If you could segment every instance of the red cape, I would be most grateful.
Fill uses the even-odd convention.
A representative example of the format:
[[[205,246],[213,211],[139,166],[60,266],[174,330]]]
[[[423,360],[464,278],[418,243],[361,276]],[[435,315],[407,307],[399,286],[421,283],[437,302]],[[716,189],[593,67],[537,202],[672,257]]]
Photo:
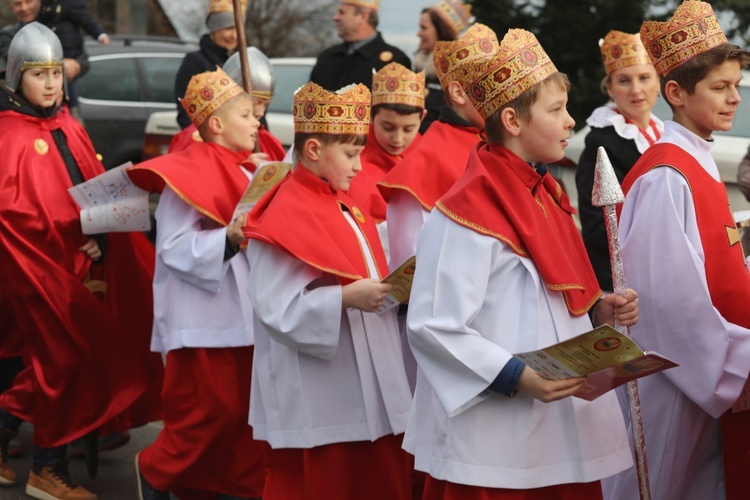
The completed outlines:
[[[410,154],[391,169],[376,185],[386,203],[394,190],[404,190],[414,196],[425,209],[430,211],[441,196],[447,192],[454,183],[464,173],[471,150],[482,140],[480,131],[477,127],[453,125],[435,120]]]
[[[364,278],[383,279],[388,273],[388,266],[373,219],[362,212],[345,193],[333,190],[328,183],[317,177],[299,164],[295,171],[269,191],[254,207],[243,230],[247,238],[259,240],[282,249],[317,269],[338,276],[344,283]],[[368,241],[369,251],[374,257],[380,276],[370,276],[364,252],[356,235],[343,213],[344,208],[350,212]]]
[[[583,315],[594,305],[601,292],[578,231],[571,216],[575,212],[558,183],[548,174],[541,176],[523,160],[504,147],[493,144],[480,144],[471,152],[466,172],[436,204],[436,208],[456,222],[479,233],[497,238],[505,243],[519,255],[533,260],[549,290],[563,293],[569,312],[575,316]]]
[[[370,124],[367,144],[361,154],[360,159],[363,170],[354,177],[348,192],[349,196],[367,213],[373,216],[379,222],[385,220],[387,205],[376,185],[394,166],[412,152],[420,141],[422,136],[418,134],[412,143],[401,155],[392,155],[385,151],[378,143],[374,133],[374,126]]]
[[[241,169],[247,157],[246,152],[234,152],[215,143],[195,142],[185,150],[155,158],[131,167],[127,171],[134,183],[145,190],[160,193],[167,184],[181,199],[201,213],[220,224],[225,226],[229,223],[238,203],[248,186],[249,179]],[[247,163],[250,170],[254,170],[254,165]]]
[[[5,304],[21,332],[26,369],[15,379],[13,387],[0,396],[0,407],[35,425],[35,444],[49,448],[67,443],[116,419],[123,425],[140,424],[161,418],[159,391],[163,375],[162,359],[148,351],[152,318],[151,285],[154,258],[153,247],[140,235],[112,235],[102,264],[96,266],[78,249],[89,237],[82,234],[78,208],[66,189],[73,185],[50,131],[61,130],[84,178],[89,179],[104,172],[87,135],[77,122],[65,114],[43,119],[4,110],[0,114],[0,145],[5,161],[0,162],[0,202],[4,209],[0,221],[0,280]],[[82,282],[90,272],[92,278],[107,281],[109,288],[104,295],[91,293]]]
[[[284,159],[286,153],[280,141],[274,136],[262,125],[258,132],[258,136],[260,143],[260,151],[269,155],[268,161],[280,161]],[[168,152],[171,153],[179,152],[187,148],[194,142],[203,142],[195,126],[192,124],[187,127],[176,134],[171,139]]]

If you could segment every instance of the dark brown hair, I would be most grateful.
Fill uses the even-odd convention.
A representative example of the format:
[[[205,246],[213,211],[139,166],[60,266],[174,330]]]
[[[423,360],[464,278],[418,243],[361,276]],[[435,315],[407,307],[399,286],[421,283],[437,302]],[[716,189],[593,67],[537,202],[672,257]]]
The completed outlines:
[[[559,71],[551,75],[544,80],[534,85],[515,99],[511,101],[491,115],[486,121],[485,128],[488,142],[492,143],[503,144],[505,135],[505,129],[500,119],[502,111],[507,108],[513,109],[519,118],[530,123],[531,119],[531,108],[538,98],[542,89],[553,85],[559,89],[568,92],[570,88],[570,82],[567,76]]]
[[[427,7],[422,10],[421,13],[427,13],[436,30],[437,38],[438,41],[451,41],[455,40],[457,35],[444,19],[431,7]]]
[[[317,140],[324,145],[339,144],[351,144],[357,146],[364,146],[367,141],[368,135],[356,134],[327,134],[305,133],[295,133],[294,140],[294,148],[300,158],[303,154],[305,144],[308,140],[313,139]]]
[[[738,62],[741,69],[746,68],[750,62],[750,52],[735,44],[725,43],[709,50],[690,59],[671,71],[666,77],[660,75],[660,84],[662,95],[666,96],[665,90],[667,82],[673,80],[690,95],[693,95],[697,84],[707,76],[710,71],[727,61],[734,60]],[[674,112],[674,109],[668,99],[664,98]]]
[[[399,115],[406,116],[419,113],[420,117],[425,107],[419,107],[411,105],[404,104],[386,103],[383,103],[372,106],[371,111],[371,117],[374,118],[378,113],[382,109],[391,110]]]

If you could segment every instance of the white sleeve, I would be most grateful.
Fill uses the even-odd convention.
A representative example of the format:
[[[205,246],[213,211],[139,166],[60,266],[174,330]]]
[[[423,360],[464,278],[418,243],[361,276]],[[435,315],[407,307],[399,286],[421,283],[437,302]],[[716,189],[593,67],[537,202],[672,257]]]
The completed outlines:
[[[419,202],[416,198],[406,191],[399,189],[394,189],[387,205],[388,237],[390,249],[390,268],[392,272],[410,257],[416,253],[417,243],[421,229],[429,213]]]
[[[226,227],[204,229],[203,225],[208,222],[207,218],[182,200],[167,186],[161,195],[155,215],[157,223],[156,256],[168,269],[182,280],[211,293],[218,293],[224,276],[229,266],[229,262],[224,262],[224,256],[226,240]]]
[[[727,321],[713,306],[708,288],[702,247],[690,187],[682,175],[670,168],[655,168],[637,180],[626,198],[621,216],[620,231],[625,274],[628,286],[636,290],[640,297],[640,320],[632,331],[635,340],[645,349],[655,350],[681,364],[663,374],[693,401],[711,415],[717,418],[736,401],[746,381],[750,367],[750,331]]]
[[[488,286],[493,271],[506,257],[501,250],[504,245],[497,239],[480,235],[451,221],[440,212],[433,210],[422,229],[417,250],[417,266],[408,310],[407,327],[409,342],[418,364],[447,413],[452,416],[465,410],[487,397],[486,390],[513,355],[485,336],[490,332],[475,330],[476,319],[482,309],[490,306],[486,300]]]
[[[324,279],[324,273],[276,247],[251,239],[247,249],[251,269],[248,284],[248,293],[257,318],[273,340],[301,352],[325,359],[331,359],[337,351],[343,313],[342,306],[342,285],[331,284],[315,287],[315,282]]]

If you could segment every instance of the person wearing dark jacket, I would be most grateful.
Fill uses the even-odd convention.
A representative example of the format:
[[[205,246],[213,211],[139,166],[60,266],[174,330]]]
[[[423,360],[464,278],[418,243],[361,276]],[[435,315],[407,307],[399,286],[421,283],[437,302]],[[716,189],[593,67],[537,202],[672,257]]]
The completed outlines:
[[[377,29],[378,21],[377,11],[379,0],[341,0],[333,19],[337,26],[338,34],[345,42],[325,49],[318,57],[309,79],[329,91],[335,91],[349,84],[358,83],[371,87],[373,70],[377,71],[392,61],[411,69],[411,61],[403,51],[386,43]]]
[[[218,65],[221,68],[237,47],[237,34],[232,2],[227,0],[211,0],[206,21],[209,33],[202,36],[199,43],[199,50],[186,55],[175,77],[175,95],[178,113],[177,118],[178,123],[182,129],[188,127],[192,122],[180,103],[192,77],[207,71],[215,71]]]

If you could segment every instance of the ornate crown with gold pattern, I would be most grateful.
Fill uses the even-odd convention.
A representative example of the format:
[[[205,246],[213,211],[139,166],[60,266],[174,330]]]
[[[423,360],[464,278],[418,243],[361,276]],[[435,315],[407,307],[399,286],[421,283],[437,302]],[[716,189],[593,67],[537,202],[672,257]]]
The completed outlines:
[[[234,12],[234,7],[232,0],[210,0],[209,5],[208,13],[221,12]],[[246,7],[246,0],[241,0],[241,5],[244,13]]]
[[[368,88],[361,84],[351,85],[334,93],[329,92],[311,81],[297,90],[294,95],[293,110],[295,133],[326,134],[338,135],[343,134],[367,135],[369,131],[370,119],[370,106],[371,94]]]
[[[497,52],[490,58],[467,63],[462,71],[466,71],[464,77],[471,82],[465,90],[472,103],[483,118],[487,119],[498,110],[553,74],[558,71],[533,34],[523,29],[510,29],[501,42]]]
[[[615,30],[611,30],[604,38],[600,40],[600,48],[607,76],[618,69],[643,64],[652,64],[651,60],[644,47],[639,34],[630,34]]]
[[[385,66],[378,71],[373,73],[372,88],[372,106],[380,104],[401,104],[424,108],[425,102],[425,72],[414,73],[399,63],[394,62]]]
[[[437,41],[433,49],[433,61],[437,76],[442,86],[446,89],[452,81],[457,81],[465,89],[471,81],[464,83],[460,76],[466,73],[457,70],[466,63],[488,58],[500,48],[495,32],[483,24],[475,23],[456,41]]]
[[[363,8],[374,10],[378,10],[379,4],[379,0],[340,0],[340,4],[347,4],[357,6]]]
[[[677,8],[672,18],[666,22],[647,21],[642,24],[640,32],[641,39],[658,73],[663,76],[667,76],[671,71],[685,62],[717,46],[728,42],[709,4],[705,2],[693,0],[687,0]]]
[[[429,7],[445,22],[452,31],[452,36],[455,37],[461,33],[473,22],[474,18],[471,14],[471,6],[465,4],[459,0],[443,0]]]
[[[188,85],[185,95],[180,102],[194,125],[198,127],[219,108],[238,95],[243,94],[244,90],[221,69],[217,67],[217,71],[205,72],[192,77]]]

